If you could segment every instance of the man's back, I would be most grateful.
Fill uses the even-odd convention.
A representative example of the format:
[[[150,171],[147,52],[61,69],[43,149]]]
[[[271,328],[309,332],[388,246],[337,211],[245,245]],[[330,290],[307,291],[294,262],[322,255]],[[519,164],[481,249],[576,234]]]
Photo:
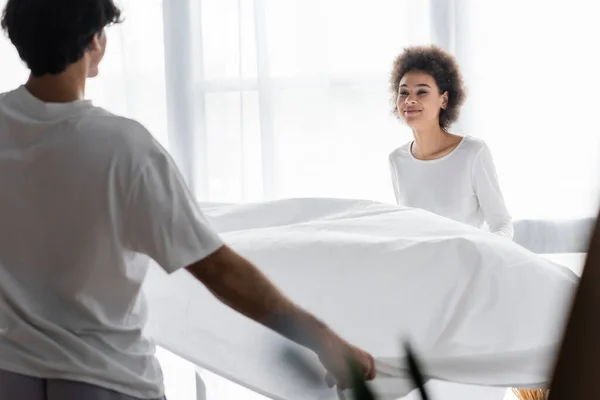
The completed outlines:
[[[170,156],[141,125],[94,107],[84,99],[87,79],[97,76],[107,46],[106,26],[121,22],[121,13],[112,0],[7,0],[0,23],[31,73],[24,86],[0,98],[0,398],[62,399],[121,399],[125,396],[148,399],[162,397],[163,385],[152,344],[140,335],[147,316],[140,290],[150,257],[169,274],[185,268],[224,303],[244,315],[315,351],[341,388],[348,380],[346,357],[354,354],[370,380],[375,374],[373,357],[342,339],[319,320],[287,299],[253,264],[228,248],[210,226]]]
[[[155,348],[140,335],[147,315],[140,291],[150,258],[125,249],[124,221],[132,184],[155,145],[147,132],[139,124],[113,115],[85,101],[61,104],[48,104],[38,100],[23,87],[0,97],[0,291],[0,368],[17,373],[75,379],[110,388],[133,396],[147,398],[162,396],[162,375],[153,354]]]

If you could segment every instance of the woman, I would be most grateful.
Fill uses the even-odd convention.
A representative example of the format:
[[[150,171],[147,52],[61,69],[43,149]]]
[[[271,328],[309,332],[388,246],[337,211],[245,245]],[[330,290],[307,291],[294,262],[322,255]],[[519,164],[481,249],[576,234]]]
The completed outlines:
[[[393,185],[398,204],[409,207],[421,208],[442,216],[480,228],[486,223],[491,232],[512,239],[514,232],[511,217],[507,210],[499,184],[493,160],[488,146],[481,140],[468,136],[460,136],[449,132],[450,125],[456,121],[465,98],[465,91],[458,65],[452,56],[435,46],[408,48],[395,60],[390,85],[395,115],[413,129],[414,140],[395,150],[390,156]]]

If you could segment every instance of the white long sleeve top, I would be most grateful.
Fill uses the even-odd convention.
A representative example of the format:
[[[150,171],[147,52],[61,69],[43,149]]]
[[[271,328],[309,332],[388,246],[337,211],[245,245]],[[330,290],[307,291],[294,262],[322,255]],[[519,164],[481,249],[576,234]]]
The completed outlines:
[[[397,149],[389,155],[393,185],[397,203],[404,206],[424,209],[439,215],[480,228],[487,224],[490,232],[513,239],[514,231],[511,216],[508,211],[501,191],[495,167],[491,153],[484,141],[470,136],[465,136],[454,150],[440,158],[432,160],[419,160],[412,153],[412,141]]]

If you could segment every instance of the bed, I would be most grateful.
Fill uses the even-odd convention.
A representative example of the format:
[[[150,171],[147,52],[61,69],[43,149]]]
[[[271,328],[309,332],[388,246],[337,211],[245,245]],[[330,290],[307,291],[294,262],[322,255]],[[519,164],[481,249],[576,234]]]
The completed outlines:
[[[424,360],[434,391],[488,390],[489,397],[504,392],[506,387],[543,385],[546,381],[567,311],[577,283],[582,255],[537,255],[510,241],[420,210],[356,200],[320,199],[291,199],[267,203],[240,205],[215,205],[204,209],[212,225],[232,247],[254,262],[279,286],[297,302],[318,315],[350,341],[368,350],[376,357],[379,377],[372,385],[384,400],[410,396],[412,386],[406,375],[400,350],[400,338],[410,338]],[[268,397],[281,400],[338,399],[335,392],[322,387],[307,387],[298,373],[282,360],[279,350],[290,344],[260,325],[239,316],[217,301],[183,270],[167,278],[159,268],[152,268],[144,285],[150,312],[148,333],[155,337],[157,344],[201,367]]]

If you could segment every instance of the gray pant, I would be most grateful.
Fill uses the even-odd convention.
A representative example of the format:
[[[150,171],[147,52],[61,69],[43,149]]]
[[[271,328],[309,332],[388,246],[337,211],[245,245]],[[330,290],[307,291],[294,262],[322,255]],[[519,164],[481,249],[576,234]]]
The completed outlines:
[[[136,398],[122,394],[106,389],[85,383],[54,379],[43,379],[26,376],[0,370],[0,400],[7,400],[82,400],[141,400]],[[155,400],[167,400],[164,398]]]

